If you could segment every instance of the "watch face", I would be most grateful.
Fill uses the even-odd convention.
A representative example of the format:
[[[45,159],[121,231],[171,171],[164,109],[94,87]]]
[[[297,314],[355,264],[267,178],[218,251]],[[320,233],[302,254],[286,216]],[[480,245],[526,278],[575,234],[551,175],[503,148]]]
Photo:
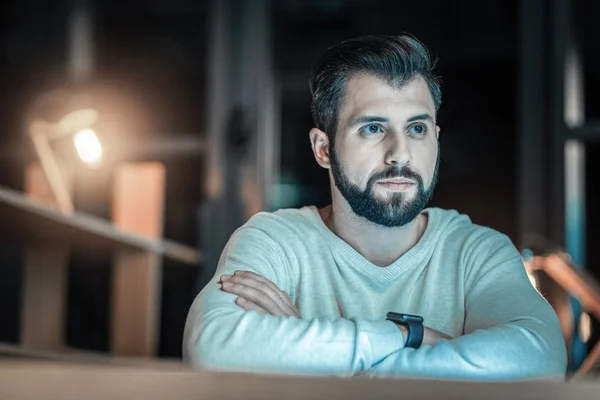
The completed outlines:
[[[401,318],[404,321],[409,322],[407,321],[423,322],[423,318],[420,316],[407,314],[403,314]]]
[[[411,321],[423,323],[423,318],[420,316],[408,314],[390,312],[387,314],[387,318],[397,320],[400,322],[406,322]]]

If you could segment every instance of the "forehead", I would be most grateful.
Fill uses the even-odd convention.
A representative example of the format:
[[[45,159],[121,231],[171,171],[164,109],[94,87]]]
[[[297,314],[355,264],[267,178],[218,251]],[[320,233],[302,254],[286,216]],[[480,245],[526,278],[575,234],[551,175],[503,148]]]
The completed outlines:
[[[416,114],[428,113],[434,117],[435,113],[434,102],[426,82],[423,78],[419,77],[398,88],[389,85],[383,80],[371,75],[360,75],[351,78],[346,85],[344,99],[339,116],[339,120],[341,124],[347,123],[360,115],[373,115],[384,116],[389,118],[406,119]]]

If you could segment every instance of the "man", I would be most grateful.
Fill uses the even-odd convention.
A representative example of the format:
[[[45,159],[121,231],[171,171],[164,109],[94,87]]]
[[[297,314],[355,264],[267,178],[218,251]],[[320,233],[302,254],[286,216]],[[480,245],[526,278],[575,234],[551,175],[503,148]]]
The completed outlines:
[[[496,231],[472,224],[469,218],[454,211],[425,207],[435,187],[439,161],[439,131],[435,120],[442,96],[426,47],[410,36],[392,37],[368,37],[347,41],[324,52],[311,77],[312,111],[316,127],[309,134],[316,162],[329,171],[333,204],[320,210],[313,206],[257,214],[233,234],[223,252],[214,279],[200,292],[190,310],[184,338],[184,359],[196,367],[217,370],[334,374],[338,375],[403,376],[498,380],[564,376],[567,355],[558,321],[551,308],[529,283],[519,254],[508,238]]]

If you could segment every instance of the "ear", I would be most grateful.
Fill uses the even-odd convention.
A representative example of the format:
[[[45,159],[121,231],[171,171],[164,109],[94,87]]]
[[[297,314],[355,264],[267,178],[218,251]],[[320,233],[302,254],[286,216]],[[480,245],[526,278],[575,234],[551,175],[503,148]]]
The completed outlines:
[[[439,140],[439,135],[441,131],[441,128],[440,127],[436,125],[436,139]]]
[[[326,133],[317,128],[311,128],[309,136],[310,136],[311,146],[316,160],[318,164],[322,167],[326,169],[330,169],[329,143],[329,139]]]

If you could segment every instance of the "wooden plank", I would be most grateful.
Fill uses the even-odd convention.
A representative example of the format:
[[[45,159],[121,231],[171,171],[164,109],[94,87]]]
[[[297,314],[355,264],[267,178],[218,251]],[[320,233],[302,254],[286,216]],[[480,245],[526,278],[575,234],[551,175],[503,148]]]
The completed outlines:
[[[118,250],[115,256],[112,282],[111,325],[111,345],[112,353],[119,356],[139,356],[150,357],[155,356],[157,351],[161,296],[161,263],[156,254],[135,250]]]
[[[284,399],[293,400],[310,399],[321,400],[342,399],[346,400],[383,399],[388,400],[409,399],[485,399],[492,399],[597,400],[600,386],[597,382],[570,383],[543,381],[507,382],[467,382],[427,379],[369,379],[365,378],[347,379],[320,377],[277,375],[260,375],[229,373],[204,373],[188,371],[183,372],[118,368],[103,366],[26,363],[0,363],[0,397],[15,400],[48,399],[140,399],[149,400],[180,399],[227,400],[241,399]]]
[[[156,254],[145,251],[126,249],[120,249],[116,252],[113,270],[111,344],[114,355],[143,356],[155,356],[158,344],[161,295],[161,260]],[[132,232],[153,239],[162,237],[165,183],[165,167],[159,163],[131,163],[119,166],[115,172],[112,207],[114,225],[125,231]]]
[[[21,311],[21,324],[20,341],[24,345],[42,349],[59,350],[64,346],[65,339],[66,303],[68,271],[68,247],[62,246],[57,248],[43,247],[27,250],[24,272]]]
[[[33,246],[26,249],[22,289],[20,323],[20,340],[22,344],[41,349],[60,350],[64,345],[65,339],[66,302],[68,271],[68,261],[69,249],[66,244],[62,243],[53,246],[41,245]],[[25,173],[25,190],[28,196],[33,199],[45,204],[49,207],[58,207],[57,203],[44,172],[39,164],[32,164],[27,167]]]
[[[162,238],[164,207],[165,175],[164,164],[153,162],[147,163],[130,163],[121,165],[116,168],[113,191],[112,212],[112,219],[114,226],[122,230],[140,235],[152,239]]]
[[[72,215],[66,215],[39,202],[35,202],[28,199],[21,193],[7,188],[0,187],[0,212],[3,222],[0,228],[0,240],[28,245],[35,244],[45,244],[68,243],[72,245],[89,246],[106,249],[110,251],[122,248],[128,248],[149,251],[179,262],[192,265],[200,264],[202,260],[200,252],[193,248],[167,240],[152,240],[139,235],[123,231],[117,228],[109,221],[82,213],[76,212]]]

